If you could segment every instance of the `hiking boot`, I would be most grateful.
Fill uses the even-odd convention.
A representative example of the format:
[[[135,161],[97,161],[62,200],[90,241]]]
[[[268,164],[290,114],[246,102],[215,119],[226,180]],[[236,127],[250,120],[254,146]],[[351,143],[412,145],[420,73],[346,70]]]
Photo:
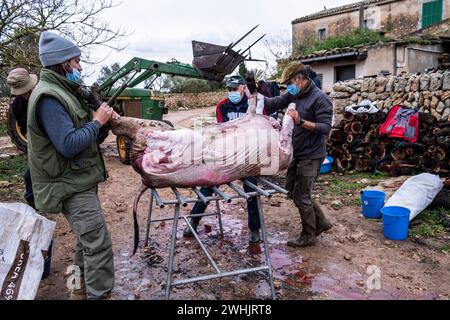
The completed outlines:
[[[316,229],[316,237],[320,235],[321,233],[329,231],[331,228],[332,230],[333,225],[330,223],[328,223],[322,226],[318,226]]]
[[[293,247],[305,247],[310,246],[315,244],[315,237],[301,236],[298,239],[289,241],[287,243],[288,246]]]
[[[259,244],[261,241],[260,232],[259,230],[257,231],[250,231],[249,242],[251,244]]]
[[[193,237],[193,234],[189,226],[186,226],[186,227],[183,232],[183,236],[189,238]],[[198,224],[199,226],[199,221],[191,218],[190,221],[190,223],[196,232],[197,232]]]

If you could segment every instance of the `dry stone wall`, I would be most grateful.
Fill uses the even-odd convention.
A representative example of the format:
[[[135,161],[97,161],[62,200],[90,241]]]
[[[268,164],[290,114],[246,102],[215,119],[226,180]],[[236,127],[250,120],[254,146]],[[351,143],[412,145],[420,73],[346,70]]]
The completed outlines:
[[[334,101],[336,120],[340,121],[347,106],[360,103],[362,100],[367,99],[375,103],[379,109],[387,112],[392,106],[401,105],[415,109],[421,112],[433,114],[438,120],[450,121],[450,70],[439,70],[431,73],[397,76],[381,76],[374,78],[368,78],[352,80],[344,82],[339,82],[334,85],[331,95]]]
[[[198,108],[209,107],[217,105],[219,101],[223,99],[227,96],[226,92],[207,92],[205,93],[190,93],[168,94],[164,94],[165,101],[165,105],[169,110],[190,109]]]

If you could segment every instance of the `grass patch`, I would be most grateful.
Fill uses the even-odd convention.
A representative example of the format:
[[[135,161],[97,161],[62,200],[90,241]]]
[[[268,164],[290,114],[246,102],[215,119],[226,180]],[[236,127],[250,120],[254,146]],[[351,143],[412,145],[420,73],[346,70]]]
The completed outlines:
[[[346,195],[350,193],[352,194],[359,193],[359,191],[371,184],[356,183],[356,182],[341,180],[336,180],[331,182],[329,189],[330,192],[337,195],[342,195],[342,196]]]
[[[6,123],[0,123],[0,137],[7,136],[7,127]]]
[[[422,223],[418,225],[411,228],[411,235],[417,237],[435,237],[440,235],[444,233],[446,229],[441,218],[441,214],[443,209],[439,210],[427,210],[421,213],[418,218]],[[444,211],[448,214],[450,214],[448,210]]]
[[[351,175],[350,176],[351,178],[358,179],[380,180],[381,180],[388,177],[388,173],[384,172],[376,172],[375,174],[368,172],[358,172]]]
[[[26,161],[25,156],[21,155],[20,156],[16,156],[4,159],[0,159],[0,181],[7,181],[13,184],[18,184],[23,182],[23,174],[25,170],[26,165]]]
[[[359,197],[352,199],[348,201],[349,203],[349,205],[353,206],[360,207],[362,206],[361,199],[362,198]]]
[[[0,159],[0,181],[4,183],[6,182],[6,185],[0,187],[0,201],[21,201],[24,188],[23,175],[26,165],[26,160],[25,156],[21,156],[17,156],[3,159]]]
[[[450,253],[450,245],[445,245],[440,249],[445,252]]]

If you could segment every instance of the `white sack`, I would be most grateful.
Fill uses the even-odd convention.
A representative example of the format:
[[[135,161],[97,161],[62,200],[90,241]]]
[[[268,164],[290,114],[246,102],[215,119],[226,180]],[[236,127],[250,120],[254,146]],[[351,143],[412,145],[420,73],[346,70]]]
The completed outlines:
[[[44,254],[46,254],[51,241],[56,223],[49,220],[39,215],[30,206],[23,204],[14,204],[0,203],[0,300],[32,300],[35,298],[44,268]]]
[[[417,215],[427,208],[432,202],[436,196],[443,188],[443,183],[439,177],[440,176],[425,173],[411,177],[404,182],[404,183],[385,204],[386,207],[391,206],[399,206],[407,208],[411,211],[410,217],[410,221],[414,219]]]

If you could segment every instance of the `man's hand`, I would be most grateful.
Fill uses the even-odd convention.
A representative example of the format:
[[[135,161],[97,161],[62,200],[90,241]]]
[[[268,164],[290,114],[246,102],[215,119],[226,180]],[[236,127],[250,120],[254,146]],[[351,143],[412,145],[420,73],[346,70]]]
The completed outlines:
[[[300,114],[299,114],[297,110],[290,109],[287,111],[287,115],[293,118],[295,124],[298,125],[300,124],[301,120]]]
[[[114,110],[110,106],[105,103],[103,103],[93,114],[93,118],[94,122],[95,120],[99,122],[102,126],[106,124],[112,117],[114,113]]]

